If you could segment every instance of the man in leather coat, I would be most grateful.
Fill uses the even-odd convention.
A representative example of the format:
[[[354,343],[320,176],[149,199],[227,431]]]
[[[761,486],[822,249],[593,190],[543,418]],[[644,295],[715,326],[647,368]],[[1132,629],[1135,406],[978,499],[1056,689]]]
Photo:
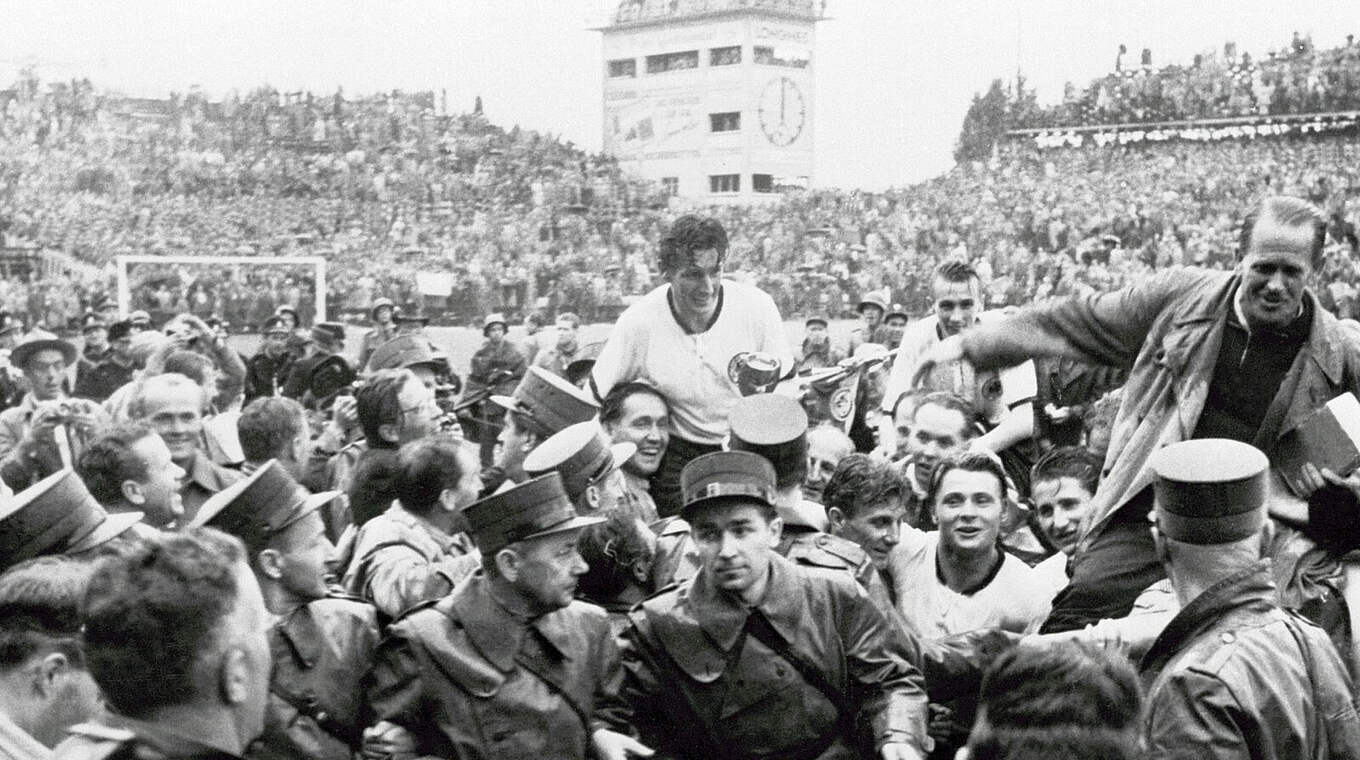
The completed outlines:
[[[768,460],[749,452],[720,452],[697,457],[682,470],[683,515],[691,526],[704,566],[697,578],[652,597],[632,612],[624,638],[625,696],[644,740],[664,758],[860,758],[871,750],[885,760],[921,758],[928,749],[924,679],[913,663],[916,649],[906,632],[892,625],[848,572],[798,566],[775,553],[780,526],[774,501],[775,474]]]

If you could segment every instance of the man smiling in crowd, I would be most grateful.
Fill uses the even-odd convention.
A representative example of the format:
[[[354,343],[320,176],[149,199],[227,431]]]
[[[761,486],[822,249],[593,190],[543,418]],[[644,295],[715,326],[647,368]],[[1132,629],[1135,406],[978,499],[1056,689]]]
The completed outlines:
[[[679,474],[686,462],[701,454],[718,451],[727,433],[727,416],[742,394],[732,372],[745,356],[755,352],[774,360],[776,377],[793,372],[793,354],[777,308],[769,295],[751,286],[722,279],[728,244],[727,232],[717,220],[688,215],[678,218],[661,241],[658,265],[667,283],[649,293],[622,313],[594,366],[589,385],[601,401],[616,385],[643,378],[656,387],[669,402],[674,431],[653,481],[653,496],[662,517],[679,512]]]

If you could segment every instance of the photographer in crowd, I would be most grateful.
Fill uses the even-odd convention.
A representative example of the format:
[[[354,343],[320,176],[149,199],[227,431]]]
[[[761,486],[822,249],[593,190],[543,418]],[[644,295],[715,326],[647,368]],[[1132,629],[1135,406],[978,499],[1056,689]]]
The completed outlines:
[[[18,491],[77,460],[85,443],[109,421],[107,415],[94,403],[69,397],[67,393],[67,371],[76,358],[76,349],[68,342],[51,337],[27,341],[15,348],[10,358],[13,364],[21,370],[29,388],[19,405],[0,413],[0,476],[11,489]]]

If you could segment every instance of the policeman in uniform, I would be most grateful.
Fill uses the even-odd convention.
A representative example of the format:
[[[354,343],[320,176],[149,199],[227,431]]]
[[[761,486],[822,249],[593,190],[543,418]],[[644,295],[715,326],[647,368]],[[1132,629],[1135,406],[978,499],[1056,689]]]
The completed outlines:
[[[74,471],[68,468],[58,471],[0,503],[0,571],[34,557],[61,554],[82,558],[92,557],[116,539],[132,535],[154,535],[154,530],[139,524],[145,514],[135,511],[110,514],[94,498]]]
[[[561,476],[566,493],[580,514],[595,514],[621,509],[649,524],[657,518],[654,509],[650,514],[638,511],[638,505],[628,502],[618,466],[636,453],[637,445],[629,442],[611,443],[596,420],[574,424],[549,437],[533,449],[524,460],[524,470],[531,479],[555,471]]]
[[[798,564],[847,571],[859,581],[877,602],[886,604],[889,594],[867,553],[854,542],[825,532],[828,526],[825,507],[804,498],[802,488],[806,475],[808,458],[807,417],[802,405],[789,397],[773,394],[760,394],[743,398],[734,409],[730,417],[731,431],[729,449],[759,454],[771,462],[776,474],[776,506],[784,528],[776,551]]]
[[[130,351],[131,324],[125,320],[108,325],[107,332],[109,347],[101,361],[91,361],[86,358],[81,358],[73,395],[103,402],[120,388],[132,381],[135,367]]]
[[[1148,694],[1144,728],[1148,758],[1188,757],[1206,752],[1213,757],[1270,758],[1360,757],[1360,720],[1357,716],[1350,677],[1326,633],[1302,617],[1280,607],[1270,562],[1261,556],[1268,535],[1266,502],[1269,463],[1262,451],[1239,441],[1209,438],[1171,444],[1157,451],[1148,463],[1154,474],[1155,547],[1182,607],[1141,660],[1140,669]]]
[[[523,355],[505,337],[507,330],[507,322],[502,314],[492,313],[484,319],[482,332],[487,341],[472,355],[466,386],[466,395],[471,396],[487,390],[500,395],[510,394],[525,375],[527,364]],[[479,437],[481,467],[486,468],[492,466],[496,437],[483,429]],[[486,427],[497,427],[504,416],[499,407],[482,401],[480,416]]]
[[[368,686],[369,705],[381,723],[370,733],[410,747],[415,755],[485,760],[583,760],[589,756],[617,760],[646,749],[619,731],[627,731],[628,710],[616,697],[622,671],[606,614],[600,608],[573,600],[576,580],[587,568],[574,546],[581,529],[603,519],[577,516],[557,474],[549,473],[470,505],[462,512],[482,556],[482,568],[442,600],[415,608],[393,624],[381,645]]]
[[[81,375],[92,370],[95,366],[108,359],[112,352],[110,345],[111,341],[109,330],[110,325],[104,322],[101,317],[93,312],[88,312],[81,319],[83,341],[80,354],[77,363],[76,375],[78,384]]]
[[[844,572],[797,565],[773,552],[779,533],[773,466],[755,453],[736,451],[700,455],[682,469],[682,516],[690,525],[704,565],[694,580],[674,586],[635,607],[624,635],[623,661],[626,673],[623,695],[630,705],[643,741],[670,758],[820,758],[825,760],[867,757],[871,751],[884,760],[920,758],[930,749],[924,679],[913,663],[917,648],[902,629],[892,625],[859,585]]]
[[[568,383],[562,378],[540,367],[531,367],[515,388],[512,396],[496,395],[489,396],[489,402],[505,412],[504,423],[498,438],[501,445],[500,459],[491,467],[483,469],[483,495],[500,487],[504,481],[521,482],[526,479],[523,469],[524,457],[547,438],[574,424],[596,419],[600,408],[586,392]],[[483,431],[483,443],[488,433]]]
[[[358,366],[360,370],[366,369],[370,358],[377,348],[396,336],[396,328],[393,319],[395,307],[392,300],[384,297],[376,299],[372,304],[369,311],[369,315],[374,327],[364,333],[358,358]]]
[[[247,754],[251,760],[309,758],[321,760],[349,760],[359,748],[364,724],[361,715],[361,679],[380,640],[375,608],[354,597],[331,596],[325,580],[325,562],[332,549],[325,535],[320,509],[335,493],[311,494],[295,482],[278,462],[272,459],[248,477],[207,500],[195,517],[193,527],[208,525],[240,538],[246,546],[254,573],[274,622],[268,630],[273,663],[264,733]]]
[[[258,397],[279,395],[288,378],[294,358],[288,347],[288,342],[293,336],[283,317],[276,315],[266,320],[262,329],[264,341],[260,350],[246,362],[245,404]]]

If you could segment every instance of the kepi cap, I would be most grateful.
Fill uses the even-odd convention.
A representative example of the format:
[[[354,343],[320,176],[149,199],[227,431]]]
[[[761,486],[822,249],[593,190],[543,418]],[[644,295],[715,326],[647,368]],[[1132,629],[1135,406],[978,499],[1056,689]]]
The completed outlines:
[[[544,439],[574,424],[591,420],[599,411],[598,405],[581,390],[555,374],[536,366],[529,369],[515,390],[513,396],[492,395],[489,400],[511,411],[521,414],[528,422],[533,431]]]
[[[719,500],[738,498],[753,500],[771,507],[775,506],[775,475],[773,467],[764,457],[746,451],[725,451],[701,455],[687,463],[681,473],[682,517],[689,520],[695,507]]]
[[[760,455],[770,462],[776,473],[776,482],[800,474],[806,469],[808,417],[802,405],[791,397],[769,393],[746,396],[736,402],[729,415],[730,437],[729,448],[735,451],[747,451]]]
[[[485,336],[487,330],[493,325],[498,324],[508,329],[508,324],[503,313],[490,313],[483,319],[482,331]]]
[[[1230,439],[1197,439],[1168,445],[1155,452],[1148,463],[1154,474],[1155,513],[1158,529],[1166,537],[1186,543],[1206,545],[1227,543],[1247,538],[1259,532],[1266,519],[1265,503],[1269,463],[1265,454],[1251,445]]]
[[[34,557],[93,548],[118,536],[142,518],[141,512],[120,513],[112,518],[94,498],[72,469],[64,468],[16,494],[0,510],[0,570]]]
[[[597,484],[618,466],[633,456],[637,449],[636,444],[626,443],[611,444],[598,422],[593,420],[569,426],[540,443],[524,459],[523,468],[527,474],[534,477],[555,471],[561,476],[564,489],[570,498],[578,504],[590,486]]]
[[[560,476],[555,472],[551,472],[494,494],[467,506],[462,513],[473,539],[483,556],[489,556],[512,543],[585,527],[603,522],[604,518],[579,516],[563,487]]]
[[[201,506],[188,527],[213,527],[236,536],[244,542],[252,555],[266,548],[271,538],[337,496],[340,492],[330,491],[312,494],[296,482],[277,461],[271,459],[250,475],[208,498]]]

